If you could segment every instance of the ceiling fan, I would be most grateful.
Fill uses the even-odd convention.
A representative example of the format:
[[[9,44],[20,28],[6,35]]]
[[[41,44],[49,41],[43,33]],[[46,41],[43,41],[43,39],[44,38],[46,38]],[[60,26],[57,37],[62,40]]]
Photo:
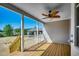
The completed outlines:
[[[59,11],[55,9],[47,11],[50,13],[46,14],[42,13],[43,17],[44,16],[46,17],[41,19],[51,18],[60,18],[60,15],[58,15]]]

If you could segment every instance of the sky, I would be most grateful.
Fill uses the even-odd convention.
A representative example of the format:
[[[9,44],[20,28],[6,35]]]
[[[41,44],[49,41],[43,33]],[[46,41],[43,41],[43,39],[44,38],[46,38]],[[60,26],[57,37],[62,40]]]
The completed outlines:
[[[0,29],[3,30],[4,26],[8,24],[10,24],[14,29],[17,28],[21,28],[21,14],[13,11],[4,7],[0,6]],[[26,16],[24,16],[24,26],[25,30],[27,28],[34,28],[38,22],[38,21],[35,20]],[[43,26],[43,24],[39,23],[39,27],[42,28]]]

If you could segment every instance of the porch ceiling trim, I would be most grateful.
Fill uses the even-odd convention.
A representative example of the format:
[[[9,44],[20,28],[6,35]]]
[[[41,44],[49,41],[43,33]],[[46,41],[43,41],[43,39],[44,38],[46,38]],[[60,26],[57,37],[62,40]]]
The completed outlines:
[[[18,12],[24,15],[34,19],[38,21],[43,23],[44,24],[46,23],[44,22],[32,15],[27,12],[26,12],[23,10],[17,7],[12,4],[8,3],[0,3],[0,5],[8,8],[16,12]]]

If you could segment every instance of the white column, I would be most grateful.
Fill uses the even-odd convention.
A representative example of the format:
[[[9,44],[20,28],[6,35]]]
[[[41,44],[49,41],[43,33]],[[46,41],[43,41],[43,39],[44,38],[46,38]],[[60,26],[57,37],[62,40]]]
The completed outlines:
[[[38,23],[36,23],[37,35],[37,39],[39,44],[38,32],[39,28],[38,27]]]
[[[21,52],[25,51],[24,50],[24,15],[22,15],[21,24]]]

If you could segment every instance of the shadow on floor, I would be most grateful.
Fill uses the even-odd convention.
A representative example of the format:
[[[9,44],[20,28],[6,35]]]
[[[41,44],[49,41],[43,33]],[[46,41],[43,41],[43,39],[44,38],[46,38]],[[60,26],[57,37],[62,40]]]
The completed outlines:
[[[43,56],[70,56],[71,54],[71,52],[70,45],[66,44],[54,43],[49,44],[45,43],[41,45],[35,48],[36,47],[34,47],[30,49],[24,51],[32,52],[30,51],[34,52],[38,52],[42,51],[44,52],[40,55]],[[39,53],[38,54],[39,56]],[[36,54],[35,53],[35,55],[36,55]]]

